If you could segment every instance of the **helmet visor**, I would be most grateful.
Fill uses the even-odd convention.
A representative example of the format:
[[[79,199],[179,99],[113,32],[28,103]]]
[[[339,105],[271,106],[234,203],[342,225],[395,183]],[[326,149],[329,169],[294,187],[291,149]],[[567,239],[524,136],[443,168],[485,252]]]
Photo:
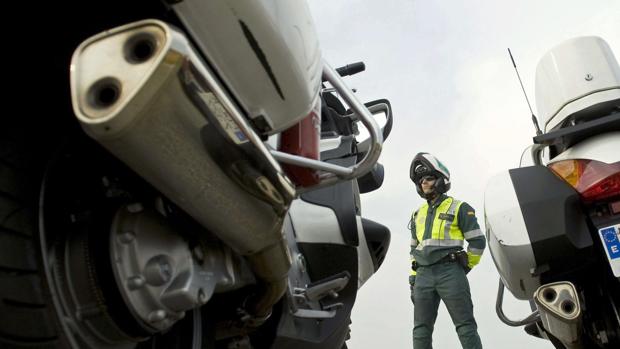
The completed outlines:
[[[432,175],[432,170],[425,165],[423,164],[417,164],[414,169],[414,178],[415,182],[420,183],[423,177],[430,176]]]
[[[433,181],[437,180],[437,177],[433,175],[423,175],[419,180],[419,184],[421,184],[425,181]]]

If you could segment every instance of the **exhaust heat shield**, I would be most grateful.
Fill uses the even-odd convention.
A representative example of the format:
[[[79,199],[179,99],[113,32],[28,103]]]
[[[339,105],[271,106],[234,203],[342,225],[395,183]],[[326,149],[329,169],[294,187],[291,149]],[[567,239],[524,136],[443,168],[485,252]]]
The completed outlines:
[[[74,54],[71,66],[71,87],[73,107],[79,121],[86,132],[238,253],[247,257],[257,277],[267,285],[269,297],[277,299],[281,296],[290,261],[282,233],[283,217],[296,191],[258,136],[251,128],[214,75],[196,54],[184,35],[165,23],[155,20],[145,20],[120,27],[97,35],[82,43]],[[265,313],[266,309],[260,309],[256,313]]]

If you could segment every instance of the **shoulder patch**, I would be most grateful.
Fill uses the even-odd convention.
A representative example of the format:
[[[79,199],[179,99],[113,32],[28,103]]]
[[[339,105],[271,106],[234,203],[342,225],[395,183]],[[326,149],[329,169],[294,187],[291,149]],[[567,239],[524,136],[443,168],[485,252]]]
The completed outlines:
[[[474,216],[475,216],[475,212],[473,211],[467,211],[467,215]]]

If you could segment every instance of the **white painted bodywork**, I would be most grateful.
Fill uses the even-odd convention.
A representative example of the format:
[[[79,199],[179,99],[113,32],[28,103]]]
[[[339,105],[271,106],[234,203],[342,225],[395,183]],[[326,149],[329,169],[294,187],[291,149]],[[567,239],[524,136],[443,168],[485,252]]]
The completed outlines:
[[[292,202],[290,210],[290,214],[298,243],[328,243],[345,245],[344,241],[340,232],[340,227],[336,215],[333,210],[327,207],[317,205],[309,203],[301,199],[297,199]]]
[[[340,145],[342,140],[342,136],[338,136],[338,137],[331,138],[321,139],[320,144],[320,152],[322,152],[337,149]]]
[[[515,297],[519,299],[530,299],[533,293],[541,284],[538,277],[532,275],[531,271],[535,269],[536,263],[531,244],[519,203],[509,171],[504,171],[490,179],[485,192],[484,207],[488,242],[492,256],[503,282]]]
[[[584,159],[600,161],[608,164],[620,161],[620,132],[609,132],[591,137],[577,144],[563,152],[551,160],[549,163],[565,160],[574,159]]]
[[[489,179],[484,199],[485,204],[485,214],[488,220],[492,223],[494,232],[498,239],[507,245],[521,245],[530,243],[525,224],[520,208],[518,200],[508,171],[505,171]]]
[[[359,244],[357,248],[358,252],[358,289],[373,275],[375,271],[374,267],[363,229],[361,217],[360,216],[356,216],[357,227]]]
[[[610,108],[590,109],[594,112],[601,110],[601,115],[589,113],[588,118],[607,115],[620,98],[620,67],[608,45],[599,37],[582,37],[569,40],[551,49],[539,62],[536,73],[536,104],[545,132],[554,131],[561,127],[566,126],[564,122],[571,116],[580,117],[587,114],[574,114],[587,108],[598,105],[610,105]],[[539,269],[545,267],[537,265],[522,211],[509,170],[505,171],[489,179],[485,193],[485,214],[488,244],[495,263],[503,282],[516,298],[524,300],[530,299],[540,284]],[[553,158],[549,163],[565,160],[578,159],[594,160],[606,163],[614,163],[620,161],[620,132],[613,130],[580,141]],[[521,156],[520,167],[533,165],[532,159],[527,157],[536,146],[529,146]],[[546,150],[545,159],[549,156]]]
[[[257,1],[235,0],[185,0],[172,6],[183,23],[188,27],[199,48],[218,72],[252,120],[262,114],[273,129],[267,133],[271,134],[285,129],[309,114],[318,99],[322,73],[322,60],[317,36],[310,13],[305,0],[275,0]],[[267,70],[258,55],[262,55],[268,66]],[[278,84],[279,90],[274,85],[274,81]],[[257,46],[260,52],[257,56]],[[248,38],[250,32],[252,39]]]
[[[323,243],[345,245],[337,218],[333,210],[327,207],[322,206],[309,203],[301,199],[295,199],[291,205],[290,211],[291,222],[295,232],[297,243]],[[374,266],[365,236],[362,223],[361,216],[357,215],[356,220],[359,243],[357,247],[358,265],[358,283],[357,287],[360,288],[375,272]]]
[[[228,102],[219,89],[212,74],[208,71],[185,36],[167,24],[157,20],[143,20],[112,29],[92,37],[82,43],[74,53],[71,65],[71,93],[74,112],[84,131],[202,225],[215,234],[238,254],[248,255],[282,243],[278,219],[272,206],[250,194],[225,172],[206,149],[200,131],[209,124],[202,109],[197,108],[192,96],[201,100],[213,113],[213,119],[226,131],[227,136],[236,135],[232,141],[238,144],[249,142],[247,134],[242,139],[238,134],[240,125],[233,120],[233,109],[224,107]],[[155,43],[152,55],[140,64],[129,62],[123,48],[135,37],[148,37]],[[117,81],[118,98],[108,106],[97,106],[92,91],[96,84],[107,79]],[[189,65],[195,69],[195,75],[204,80],[204,88],[187,93],[182,74],[188,74]],[[283,249],[274,255],[284,264],[287,257]],[[235,217],[235,224],[231,224],[230,217]]]
[[[337,149],[341,145],[342,141],[342,136],[337,137],[321,139],[319,142],[319,152],[322,152]],[[272,149],[279,149],[280,145],[280,141],[281,135],[279,134],[275,134],[268,137],[266,144]]]
[[[546,133],[557,126],[571,114],[596,104],[620,98],[620,67],[609,46],[605,41],[597,37],[580,37],[565,41],[552,49],[540,59],[536,72],[536,105]]]

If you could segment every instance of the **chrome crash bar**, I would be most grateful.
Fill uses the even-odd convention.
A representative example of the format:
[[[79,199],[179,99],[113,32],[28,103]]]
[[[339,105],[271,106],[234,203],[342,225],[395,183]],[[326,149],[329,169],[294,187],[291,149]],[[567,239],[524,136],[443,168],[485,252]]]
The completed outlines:
[[[503,282],[500,277],[496,305],[496,312],[500,320],[506,324],[513,327],[517,327],[526,325],[537,322],[540,318],[538,310],[535,311],[522,320],[512,320],[508,318],[505,314],[503,310],[503,304],[504,286]]]
[[[231,140],[236,143],[250,143],[255,149],[255,154],[262,159],[263,169],[273,175],[274,184],[281,189],[283,197],[290,199],[306,191],[361,177],[373,168],[381,153],[383,138],[380,128],[365,105],[360,102],[335,70],[323,60],[323,79],[328,81],[350,107],[357,117],[369,131],[370,143],[363,159],[358,163],[350,167],[345,167],[275,150],[256,132],[246,117],[245,113],[237,104],[209,65],[205,64],[184,35],[163,22],[155,20],[145,20],[117,28],[102,36],[118,33],[119,39],[112,39],[120,42],[121,38],[131,34],[134,41],[153,41],[152,46],[157,47],[159,40],[167,45],[175,42],[174,50],[178,50],[186,65],[181,69],[183,90],[179,100],[191,99],[197,105],[205,104],[204,94],[212,93],[216,98],[219,110],[217,120],[227,133],[237,135]],[[116,111],[123,103],[116,100],[105,107],[94,107],[85,111],[93,115],[80,117],[82,109],[75,103],[78,118],[95,138],[110,138],[114,130],[130,125],[129,121],[116,121]],[[308,187],[296,187],[286,174],[280,163],[290,164],[322,171],[319,184]],[[147,61],[140,64],[131,64],[121,60],[113,65],[135,70],[146,69],[140,67],[150,67],[155,58],[149,56]],[[120,100],[131,99],[129,95],[119,87],[115,89]],[[89,76],[81,72],[74,72],[73,76]],[[142,74],[152,74],[152,71],[145,70]],[[106,123],[115,123],[111,129]],[[85,45],[84,50],[91,49],[91,46]],[[82,104],[88,105],[86,96]],[[78,102],[79,96],[75,95],[73,99]],[[118,81],[127,80],[119,77]],[[77,81],[71,82],[76,87]],[[104,82],[111,79],[100,79]]]
[[[241,131],[245,134],[247,138],[269,162],[273,169],[277,173],[282,185],[287,188],[289,194],[296,195],[312,190],[361,177],[373,168],[378,160],[382,149],[383,137],[379,126],[366,106],[358,100],[354,93],[346,84],[337,72],[327,62],[323,61],[323,78],[330,83],[351,108],[357,117],[368,130],[370,137],[370,146],[363,159],[358,163],[350,167],[346,167],[287,153],[268,148],[254,131],[240,110],[209,74],[205,74],[210,83],[210,87],[222,103]],[[295,188],[283,171],[279,163],[284,163],[323,171],[320,183],[312,186]],[[383,105],[378,105],[379,110]]]
[[[344,167],[275,150],[270,150],[271,155],[280,162],[298,166],[320,170],[326,172],[321,177],[321,182],[316,185],[308,187],[297,188],[298,193],[307,191],[349,180],[361,177],[373,168],[379,157],[382,149],[383,137],[379,126],[366,106],[357,99],[353,92],[346,84],[337,72],[325,60],[323,63],[323,78],[331,84],[335,90],[346,102],[369,132],[370,138],[370,146],[363,159],[358,163],[350,167]]]

